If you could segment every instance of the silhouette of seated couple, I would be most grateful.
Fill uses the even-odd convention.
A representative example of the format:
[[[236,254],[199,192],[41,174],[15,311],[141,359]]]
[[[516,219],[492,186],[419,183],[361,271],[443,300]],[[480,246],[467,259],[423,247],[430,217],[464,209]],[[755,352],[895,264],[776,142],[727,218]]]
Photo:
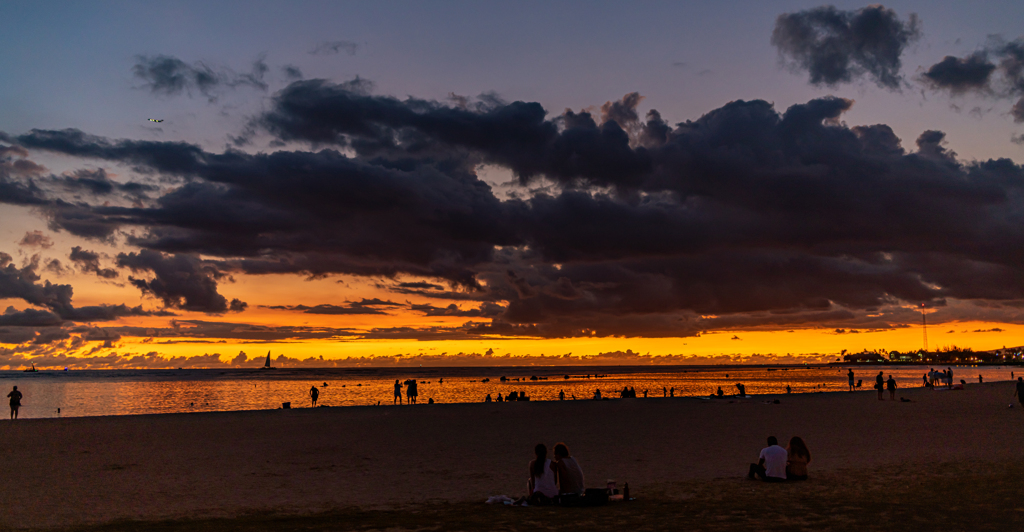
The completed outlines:
[[[778,445],[778,439],[774,436],[768,436],[767,441],[768,447],[761,450],[758,463],[749,465],[748,478],[752,480],[758,478],[767,482],[783,482],[789,480],[808,480],[807,466],[811,459],[809,451],[801,437],[791,437],[788,448],[784,448]]]
[[[584,494],[585,490],[584,474],[579,464],[570,454],[567,446],[563,443],[557,443],[553,450],[554,459],[548,459],[548,447],[542,443],[535,446],[535,457],[529,464],[528,495],[516,501],[517,505],[525,502],[531,505],[543,505],[554,504],[564,497],[576,497]]]

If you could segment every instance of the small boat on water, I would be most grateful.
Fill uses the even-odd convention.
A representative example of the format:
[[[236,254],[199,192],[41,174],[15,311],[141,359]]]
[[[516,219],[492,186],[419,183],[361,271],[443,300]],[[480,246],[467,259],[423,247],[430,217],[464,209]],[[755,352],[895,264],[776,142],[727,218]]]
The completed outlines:
[[[275,367],[271,366],[271,364],[270,352],[269,350],[266,358],[265,365],[259,369],[265,370],[269,370],[276,369]]]
[[[34,367],[34,363],[32,363],[32,367],[30,369],[26,369],[22,371],[24,372],[38,372],[38,370]]]

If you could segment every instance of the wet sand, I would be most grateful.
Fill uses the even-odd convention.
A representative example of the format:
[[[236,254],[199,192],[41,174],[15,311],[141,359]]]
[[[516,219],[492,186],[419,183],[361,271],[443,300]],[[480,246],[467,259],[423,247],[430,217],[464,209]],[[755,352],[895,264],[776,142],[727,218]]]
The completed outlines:
[[[364,407],[0,421],[0,527],[50,527],[133,519],[228,517],[260,512],[300,514],[353,507],[386,508],[442,500],[456,503],[483,500],[491,494],[519,495],[525,488],[526,469],[535,443],[565,441],[585,470],[588,486],[602,486],[608,478],[629,482],[634,494],[671,482],[742,476],[770,433],[785,441],[794,434],[805,438],[813,455],[810,474],[892,466],[927,469],[931,463],[977,460],[1014,462],[1024,457],[1024,411],[1012,396],[1012,383],[971,384],[963,391],[900,390],[912,403],[877,401],[874,391],[784,396],[757,396],[749,400],[654,399]],[[779,397],[780,405],[762,402]]]

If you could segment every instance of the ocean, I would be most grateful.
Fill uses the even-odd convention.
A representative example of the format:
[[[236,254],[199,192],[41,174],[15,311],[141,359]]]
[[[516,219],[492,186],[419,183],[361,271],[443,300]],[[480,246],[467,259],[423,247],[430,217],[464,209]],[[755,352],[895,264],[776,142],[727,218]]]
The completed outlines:
[[[635,388],[637,395],[660,398],[674,392],[675,397],[707,397],[721,387],[728,396],[737,393],[736,383],[744,383],[748,395],[783,394],[788,384],[794,393],[838,392],[847,390],[847,366],[788,366],[766,367],[742,366],[547,366],[543,367],[470,367],[279,369],[86,370],[25,372],[0,370],[0,388],[5,396],[16,385],[24,395],[19,418],[40,418],[274,409],[289,401],[292,408],[310,407],[309,389],[315,386],[319,392],[319,404],[334,407],[381,405],[393,404],[393,382],[414,379],[418,382],[418,404],[482,402],[488,393],[494,398],[514,391],[528,395],[532,401],[555,401],[563,390],[567,400],[592,399],[597,389],[604,398],[617,399],[625,386]],[[863,380],[861,390],[871,392],[878,370],[897,379],[899,387],[920,387],[928,366],[852,366],[857,380]],[[986,382],[1011,380],[1011,373],[1024,375],[1024,368],[1013,366],[953,366],[954,382],[978,383],[980,374]]]

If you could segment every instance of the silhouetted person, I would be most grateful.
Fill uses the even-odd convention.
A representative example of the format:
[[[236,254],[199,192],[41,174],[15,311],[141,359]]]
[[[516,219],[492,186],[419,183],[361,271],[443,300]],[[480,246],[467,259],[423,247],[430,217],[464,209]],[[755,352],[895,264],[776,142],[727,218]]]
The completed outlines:
[[[979,384],[983,383],[983,377],[980,373],[978,377],[979,379]]]
[[[394,399],[393,404],[397,403],[398,404],[402,404],[402,385],[399,380],[396,379],[394,386]]]
[[[311,406],[315,408],[318,400],[319,392],[315,386],[312,386],[309,391],[309,395],[311,399]]]
[[[1015,392],[1014,394],[1018,399],[1022,406],[1024,406],[1024,377],[1018,377],[1015,386]]]
[[[17,386],[14,386],[12,391],[7,395],[10,399],[10,403],[11,412],[10,416],[12,420],[17,418],[19,409],[21,405],[21,400],[23,396],[22,392],[18,391]]]
[[[786,476],[787,480],[807,480],[808,477],[807,466],[811,460],[810,454],[802,438],[794,436],[790,441],[789,447],[787,447],[787,457]]]
[[[564,390],[560,390],[559,395],[559,397],[558,395],[560,401],[564,401],[565,399],[565,397]]]
[[[668,392],[667,387],[664,387],[663,385],[663,397],[667,397],[668,396]]]
[[[884,384],[883,372],[881,370],[876,377],[875,388],[877,392],[877,396],[878,400],[884,400],[883,396]]]
[[[584,475],[577,461],[571,457],[568,449],[565,444],[560,442],[556,444],[553,450],[556,467],[556,476],[560,494],[577,494],[582,495],[585,490],[585,482]]]
[[[501,393],[498,393],[496,400],[496,402],[505,402]]]
[[[851,367],[848,372],[848,378],[849,392],[853,392],[854,390],[854,386],[855,376],[853,371]]]
[[[595,389],[594,398],[596,400],[601,400],[601,393],[599,389],[597,389],[596,391]]]
[[[952,389],[953,376],[953,372],[951,368],[947,366],[947,371],[946,371],[948,387]]]
[[[487,394],[485,399],[484,402],[492,402],[492,398],[490,394]]]
[[[644,389],[643,393],[643,397],[646,398],[648,397],[648,389]]]
[[[758,463],[750,465],[748,472],[748,479],[760,478],[768,482],[781,482],[786,480],[786,468],[788,457],[788,452],[778,444],[777,438],[773,436],[768,436],[767,441],[768,447],[762,449],[760,453]]]
[[[791,386],[787,384],[786,388],[786,392],[787,394],[791,394],[792,392]],[[851,381],[851,386],[852,386],[852,382]],[[852,390],[852,388],[851,387],[851,392]]]
[[[720,385],[717,390],[716,394],[718,397],[722,397],[724,396],[724,392]]]
[[[892,375],[888,375],[890,376],[886,382],[886,388],[888,391],[890,396],[890,400],[895,400],[895,394],[897,386],[896,382]]]
[[[674,397],[674,387],[671,387],[670,390],[670,397]]]
[[[745,385],[742,384],[742,383],[738,383],[735,385],[738,391],[738,396],[742,398],[742,397],[746,397]]]

